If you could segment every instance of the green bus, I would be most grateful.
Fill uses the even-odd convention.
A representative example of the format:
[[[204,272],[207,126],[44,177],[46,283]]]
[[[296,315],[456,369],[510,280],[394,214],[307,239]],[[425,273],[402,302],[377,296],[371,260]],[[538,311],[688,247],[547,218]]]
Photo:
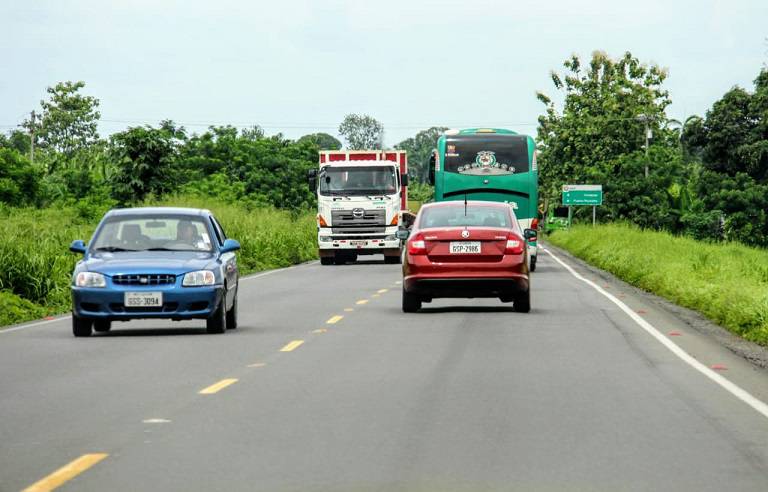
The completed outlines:
[[[484,128],[449,130],[439,137],[436,150],[430,159],[429,180],[434,187],[434,201],[461,200],[480,200],[510,203],[522,227],[534,229],[538,228],[538,172],[535,154],[536,149],[533,138],[506,129]],[[534,239],[528,243],[531,270],[535,270],[536,264],[537,243]]]

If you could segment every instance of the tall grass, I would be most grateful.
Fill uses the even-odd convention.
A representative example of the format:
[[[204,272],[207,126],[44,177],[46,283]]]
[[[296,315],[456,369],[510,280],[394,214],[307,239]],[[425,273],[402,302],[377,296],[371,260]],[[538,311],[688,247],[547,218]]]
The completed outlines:
[[[677,304],[696,310],[715,322],[746,339],[768,346],[768,250],[749,247],[734,243],[707,243],[662,232],[642,230],[634,226],[619,224],[595,226],[575,226],[569,231],[559,231],[548,237],[550,242],[638,287],[666,298]]]
[[[71,274],[79,256],[68,252],[68,245],[75,239],[89,240],[105,209],[95,205],[86,207],[77,205],[43,209],[0,208],[0,326],[38,318],[42,315],[60,313],[70,310],[70,290]],[[241,242],[242,249],[237,255],[242,274],[299,263],[316,258],[316,230],[314,212],[287,212],[247,203],[233,204],[192,197],[180,196],[149,204],[181,206],[210,209],[218,218],[228,236]]]

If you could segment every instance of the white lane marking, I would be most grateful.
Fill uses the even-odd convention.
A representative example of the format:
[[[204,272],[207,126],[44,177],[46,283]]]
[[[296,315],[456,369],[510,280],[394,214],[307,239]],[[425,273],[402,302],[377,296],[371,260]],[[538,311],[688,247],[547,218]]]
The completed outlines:
[[[628,307],[620,300],[593,282],[579,274],[575,270],[546,248],[541,248],[575,277],[589,285],[616,305],[638,324],[642,328],[679,358],[724,389],[768,419],[768,404],[760,400],[742,388],[700,362],[666,337],[656,328]]]
[[[43,320],[24,324],[4,329],[0,327],[0,334],[8,333],[33,327],[71,319],[71,315],[64,316],[49,320]],[[319,263],[319,260],[279,269],[270,270],[266,272],[259,273],[245,276],[240,278],[240,280],[248,280],[263,277],[278,272],[282,272],[304,266],[307,266]]]
[[[151,419],[146,419],[142,421],[142,423],[149,424],[158,424],[169,423],[172,421],[171,420],[160,418],[149,418]]]
[[[0,328],[0,334],[8,333],[36,326],[39,326],[65,320],[71,319],[70,315],[66,316],[48,320],[44,320],[35,322],[28,323],[13,327],[4,329]]]
[[[279,272],[283,272],[305,266],[315,265],[320,262],[316,260],[311,262],[304,263],[283,268],[275,269],[264,272],[253,274],[248,275],[240,278],[239,281],[255,279],[262,277],[273,274]]]

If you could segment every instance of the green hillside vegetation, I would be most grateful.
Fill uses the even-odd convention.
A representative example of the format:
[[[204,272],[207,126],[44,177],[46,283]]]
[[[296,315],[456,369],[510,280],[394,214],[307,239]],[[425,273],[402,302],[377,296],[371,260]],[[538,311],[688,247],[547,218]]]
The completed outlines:
[[[735,243],[709,243],[664,232],[645,230],[629,224],[612,224],[596,226],[574,226],[570,231],[559,231],[547,238],[550,242],[641,289],[654,293],[682,306],[698,311],[716,323],[749,340],[768,347],[768,250],[750,247]]]

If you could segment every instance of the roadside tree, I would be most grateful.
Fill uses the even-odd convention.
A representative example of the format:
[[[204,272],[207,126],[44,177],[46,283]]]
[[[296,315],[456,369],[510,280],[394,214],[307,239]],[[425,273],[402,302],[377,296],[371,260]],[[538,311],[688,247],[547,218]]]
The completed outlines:
[[[350,150],[381,149],[384,132],[384,127],[378,120],[368,115],[348,114],[339,126],[338,133],[343,136]]]

